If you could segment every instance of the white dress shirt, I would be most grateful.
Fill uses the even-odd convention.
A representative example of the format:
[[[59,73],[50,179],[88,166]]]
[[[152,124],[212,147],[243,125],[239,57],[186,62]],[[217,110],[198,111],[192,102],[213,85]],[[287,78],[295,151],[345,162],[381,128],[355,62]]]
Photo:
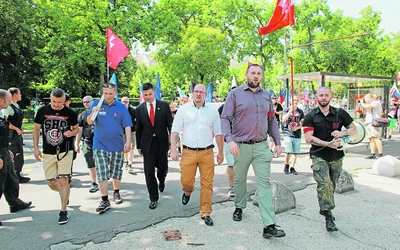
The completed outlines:
[[[14,114],[14,110],[11,106],[10,104],[6,109],[3,109],[3,113],[4,117],[13,116]],[[20,108],[18,104],[11,101],[11,104],[15,105],[18,108]]]
[[[219,115],[218,111],[210,107],[205,104],[205,106],[198,108],[191,102],[179,108],[175,117],[173,123],[171,131],[179,133],[181,131],[183,131],[182,144],[188,147],[195,148],[204,148],[213,144],[213,138],[218,135],[222,135]]]
[[[156,99],[154,99],[152,103],[153,104],[154,112],[154,116],[156,112]],[[148,102],[146,102],[147,109],[149,117],[150,117],[150,103]]]

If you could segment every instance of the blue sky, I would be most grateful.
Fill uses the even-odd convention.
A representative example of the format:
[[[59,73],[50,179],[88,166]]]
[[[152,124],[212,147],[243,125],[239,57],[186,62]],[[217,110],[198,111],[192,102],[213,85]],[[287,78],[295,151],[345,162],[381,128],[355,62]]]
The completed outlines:
[[[382,20],[381,25],[380,23],[381,28],[385,29],[385,33],[398,32],[400,31],[400,16],[398,12],[400,9],[400,0],[328,0],[328,4],[332,10],[342,9],[344,14],[344,15],[353,17],[357,18],[360,16],[359,13],[362,9],[369,5],[375,10],[380,11]],[[300,1],[296,0],[294,1]]]

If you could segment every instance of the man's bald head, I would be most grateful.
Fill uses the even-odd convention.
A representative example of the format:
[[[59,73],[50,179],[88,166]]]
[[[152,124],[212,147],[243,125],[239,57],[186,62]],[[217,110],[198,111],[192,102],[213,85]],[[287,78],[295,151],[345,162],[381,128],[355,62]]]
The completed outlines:
[[[11,93],[9,91],[2,89],[0,89],[0,110],[3,109],[7,108],[10,104],[12,97]]]

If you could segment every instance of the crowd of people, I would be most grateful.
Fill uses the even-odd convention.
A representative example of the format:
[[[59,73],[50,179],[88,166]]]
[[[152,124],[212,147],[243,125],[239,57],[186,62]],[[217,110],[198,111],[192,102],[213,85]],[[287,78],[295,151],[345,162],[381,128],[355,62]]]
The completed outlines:
[[[182,194],[181,203],[187,205],[194,190],[196,171],[200,171],[200,216],[209,227],[214,225],[211,215],[215,164],[221,164],[226,158],[227,168],[228,195],[234,198],[233,221],[242,221],[247,202],[247,177],[250,164],[254,169],[260,203],[259,208],[263,226],[262,234],[264,238],[283,237],[287,234],[276,226],[270,179],[272,159],[286,152],[283,173],[298,175],[295,166],[301,143],[302,131],[306,142],[311,144],[310,154],[314,179],[317,183],[317,196],[321,215],[325,216],[327,231],[337,231],[332,211],[335,207],[334,190],[342,169],[344,153],[337,150],[342,137],[354,135],[357,131],[349,114],[343,109],[331,105],[332,96],[329,88],[320,87],[316,94],[316,108],[306,112],[299,107],[300,98],[296,95],[288,107],[282,107],[277,99],[259,86],[263,78],[262,68],[255,63],[247,67],[245,84],[239,87],[232,88],[224,104],[217,110],[206,103],[206,87],[200,83],[194,87],[191,100],[187,97],[180,98],[180,103],[174,102],[170,104],[156,99],[153,85],[147,82],[143,86],[144,102],[135,108],[130,105],[128,97],[124,96],[120,101],[116,99],[116,86],[112,83],[103,84],[102,99],[94,101],[91,96],[86,96],[81,100],[85,110],[79,114],[69,107],[69,98],[61,88],[54,88],[50,95],[50,104],[39,108],[34,118],[33,143],[35,159],[43,162],[44,176],[50,189],[60,194],[59,224],[65,224],[69,221],[68,208],[74,152],[83,154],[92,183],[89,189],[91,193],[99,192],[100,203],[95,211],[101,214],[111,208],[107,181],[112,180],[112,201],[117,205],[124,201],[120,191],[124,162],[126,170],[133,174],[134,147],[143,158],[143,168],[149,200],[149,209],[157,209],[161,193],[165,191],[168,174],[168,157],[180,162]],[[17,102],[21,100],[21,91],[15,87],[8,90],[0,90],[0,110],[6,110],[0,118],[0,197],[4,194],[12,212],[28,208],[32,203],[19,200],[19,183],[29,182],[29,178],[22,175],[23,161],[22,121],[23,114]],[[367,94],[361,102],[362,108],[366,110],[365,122],[371,151],[370,159],[382,156],[381,129],[371,125],[373,118],[382,116],[382,105],[374,95]],[[389,109],[392,122],[389,128],[389,137],[398,122],[398,104],[393,100]],[[283,132],[284,150],[281,145],[280,128]],[[39,148],[39,138],[42,137],[43,147]],[[213,154],[216,141],[217,155]]]

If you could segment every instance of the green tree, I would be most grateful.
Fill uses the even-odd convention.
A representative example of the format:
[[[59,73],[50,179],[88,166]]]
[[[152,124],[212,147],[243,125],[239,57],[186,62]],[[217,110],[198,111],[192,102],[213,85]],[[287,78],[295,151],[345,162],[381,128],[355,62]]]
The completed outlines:
[[[6,89],[12,86],[20,88],[24,96],[29,94],[29,84],[42,79],[42,70],[40,66],[34,59],[37,54],[36,49],[41,42],[41,37],[37,35],[36,29],[37,25],[36,20],[41,14],[40,8],[35,8],[35,3],[31,0],[17,0],[13,1],[0,1],[0,27],[2,32],[0,32],[0,83],[1,87]]]

